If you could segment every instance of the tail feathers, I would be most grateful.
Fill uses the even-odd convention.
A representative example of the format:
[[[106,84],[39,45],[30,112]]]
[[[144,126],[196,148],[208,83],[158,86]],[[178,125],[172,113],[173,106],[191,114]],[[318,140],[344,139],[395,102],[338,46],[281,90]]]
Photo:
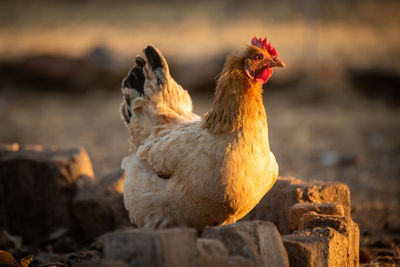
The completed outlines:
[[[151,45],[143,50],[144,55],[135,57],[135,64],[124,79],[122,83],[123,102],[121,106],[121,115],[126,124],[129,125],[135,115],[135,110],[148,107],[148,111],[153,114],[157,121],[162,121],[169,122],[177,120],[191,120],[199,117],[191,113],[192,109],[192,104],[191,99],[187,91],[183,89],[170,75],[168,65],[165,59],[159,51]]]
[[[158,70],[162,70],[164,72],[163,75],[157,75],[157,79],[158,85],[163,85],[165,81],[165,75],[169,73],[168,66],[165,60],[158,50],[151,46],[148,46],[144,51],[146,57],[150,66],[152,71],[155,72]]]
[[[143,68],[145,64],[144,59],[139,56],[137,56],[135,61],[136,65],[131,69],[128,75],[123,81],[122,88],[127,88],[136,90],[136,91],[139,95],[140,96],[144,96],[144,87],[145,77],[143,72]]]
[[[128,76],[123,79],[122,86],[122,91],[123,91],[125,100],[129,99],[133,93],[128,91],[134,90],[136,96],[143,97],[146,95],[150,95],[155,92],[162,90],[167,77],[169,75],[169,71],[168,66],[165,60],[159,51],[157,51],[153,46],[148,46],[144,51],[145,59],[141,56],[136,56],[134,65],[130,71],[129,70]],[[145,84],[146,80],[149,82],[157,81],[156,85],[157,84],[156,88],[145,88]],[[128,100],[129,105],[130,100]]]

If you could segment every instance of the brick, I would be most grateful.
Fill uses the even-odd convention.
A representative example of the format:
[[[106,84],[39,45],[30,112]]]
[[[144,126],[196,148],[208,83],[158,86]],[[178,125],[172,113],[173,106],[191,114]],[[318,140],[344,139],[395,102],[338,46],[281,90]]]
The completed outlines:
[[[121,260],[125,262],[130,266],[153,266],[157,267],[192,266],[196,263],[196,230],[189,228],[171,228],[171,229],[152,231],[134,230],[126,232],[117,232],[104,235],[104,256],[106,259]]]
[[[197,241],[198,266],[199,267],[224,267],[228,266],[228,260],[229,254],[227,249],[221,241],[215,239],[203,238],[199,238]]]
[[[350,191],[346,184],[335,182],[306,182],[290,177],[279,177],[276,183],[270,191],[263,198],[260,202],[243,220],[264,220],[274,222],[282,234],[286,234],[290,233],[289,214],[289,208],[298,203],[336,203],[342,205],[344,211],[344,215],[350,216]]]
[[[251,267],[255,266],[255,263],[249,259],[245,257],[236,255],[233,255],[229,257],[228,262],[228,266],[231,267]]]
[[[122,190],[123,181],[125,180],[126,176],[123,171],[118,171],[114,173],[95,180],[87,180],[78,186],[78,191],[73,202],[73,210],[86,239],[92,239],[100,235],[113,230],[127,226],[131,226],[127,211],[124,209]]]
[[[359,262],[359,230],[357,225],[348,216],[325,215],[310,213],[306,213],[303,217],[303,230],[293,232],[293,234],[281,236],[288,254],[291,266],[358,266]]]
[[[325,254],[328,250],[328,240],[324,237],[319,236],[315,235],[315,236],[309,234],[307,235],[292,234],[288,235],[283,235],[282,237],[283,243],[287,251],[291,267],[318,267],[327,266],[327,259]]]
[[[299,224],[302,220],[304,214],[310,212],[314,212],[319,214],[332,215],[337,215],[344,216],[344,210],[341,204],[334,203],[297,203],[289,208],[289,227],[291,232],[295,231],[300,229]]]
[[[227,248],[230,256],[229,261],[230,266],[235,264],[239,266],[289,266],[288,258],[278,231],[273,223],[260,221],[245,221],[229,225],[223,226],[206,228],[203,232],[202,236],[206,238],[211,238],[220,240]]]
[[[254,220],[271,221],[277,226],[279,231],[281,231],[279,225],[284,225],[287,221],[280,221],[285,218],[281,214],[283,209],[289,208],[283,205],[283,190],[290,185],[294,185],[303,183],[303,181],[296,179],[292,177],[278,177],[277,181],[270,191],[266,194],[253,210],[242,219],[243,221],[250,220]]]
[[[29,146],[21,147],[13,144],[0,150],[0,227],[15,235],[21,235],[26,243],[43,241],[48,239],[50,234],[62,228],[67,228],[73,231],[78,229],[71,207],[77,188],[77,184],[84,176],[88,179],[93,179],[94,175],[91,162],[88,155],[84,149],[45,149],[39,146]]]
[[[351,218],[347,216],[328,215],[314,214],[310,213],[306,213],[303,217],[303,224],[302,222],[303,229],[312,229],[324,227],[328,227],[333,229],[340,233],[341,238],[337,238],[337,245],[330,245],[330,254],[338,255],[337,260],[343,264],[345,264],[341,266],[358,266],[359,260],[359,249],[360,233],[359,228],[357,224],[353,222]]]

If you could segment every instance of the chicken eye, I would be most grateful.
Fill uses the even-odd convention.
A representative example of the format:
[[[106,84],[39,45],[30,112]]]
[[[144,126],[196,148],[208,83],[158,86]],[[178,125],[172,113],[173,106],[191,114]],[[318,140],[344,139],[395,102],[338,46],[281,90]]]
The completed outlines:
[[[261,54],[257,54],[255,57],[256,60],[262,60],[263,59],[263,55]]]

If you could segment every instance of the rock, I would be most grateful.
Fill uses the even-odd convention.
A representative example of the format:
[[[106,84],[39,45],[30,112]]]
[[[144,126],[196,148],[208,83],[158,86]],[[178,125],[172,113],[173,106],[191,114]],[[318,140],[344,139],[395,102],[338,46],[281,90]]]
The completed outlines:
[[[51,245],[48,245],[52,248],[52,252],[63,254],[61,253],[70,253],[74,251],[76,251],[76,245],[75,240],[68,236],[65,236],[61,237],[52,242]]]
[[[126,177],[124,171],[118,171],[112,174],[96,180],[87,180],[79,186],[78,192],[73,203],[73,210],[76,217],[77,218],[86,238],[91,239],[109,231],[131,225],[128,214],[124,207],[122,191],[123,189],[123,183]]]
[[[281,238],[274,224],[270,222],[254,221],[248,221],[217,227],[209,227],[204,230],[202,234],[202,237],[220,240],[227,248],[229,252],[229,262],[230,266],[251,266],[289,266],[288,256],[283,246]]]
[[[84,149],[65,149],[61,150],[45,149],[39,146],[29,146],[20,148],[7,149],[0,152],[0,228],[6,229],[9,233],[21,235],[26,242],[39,242],[47,239],[50,233],[64,227],[74,231],[76,222],[72,213],[71,204],[77,189],[77,181],[84,177],[92,180],[94,176],[92,166],[88,155]]]
[[[38,266],[53,264],[53,265],[57,266],[57,264],[64,264],[64,260],[63,256],[58,255],[53,253],[38,253],[34,258],[34,259]]]
[[[338,261],[344,264],[341,266],[358,266],[359,260],[359,245],[360,233],[358,225],[352,221],[350,217],[346,216],[328,215],[314,214],[308,213],[303,216],[303,229],[313,229],[319,227],[329,227],[336,230],[342,237],[336,239],[340,240],[336,246],[330,247],[330,252],[338,256]]]
[[[277,181],[272,188],[262,199],[256,206],[253,210],[248,213],[242,220],[256,220],[271,221],[277,226],[279,231],[281,231],[279,225],[287,223],[285,221],[280,222],[285,217],[281,215],[286,207],[283,202],[283,190],[291,185],[295,185],[303,183],[303,181],[296,179],[292,177],[278,177]]]
[[[253,262],[249,261],[250,260],[245,257],[236,255],[233,255],[229,257],[228,262],[228,266],[231,267],[246,267],[255,266]]]
[[[342,234],[355,233],[359,232],[358,225],[352,221],[351,217],[346,216],[330,215],[318,214],[311,212],[304,214],[301,225],[301,229],[313,229],[317,227],[330,227],[336,230]]]
[[[180,266],[193,266],[193,263],[196,262],[196,237],[197,233],[195,229],[187,228],[174,228],[170,229],[153,231],[134,230],[127,232],[117,232],[104,235],[104,256],[106,259],[119,260],[126,262],[130,266],[163,266],[167,267]]]
[[[22,241],[22,237],[18,236],[14,236],[9,234],[6,230],[0,230],[0,250],[5,250],[11,248],[21,249],[23,240]]]
[[[290,233],[289,214],[289,210],[294,204],[301,203],[336,203],[342,205],[344,211],[344,215],[350,216],[350,191],[346,184],[335,182],[306,182],[290,177],[279,177],[276,183],[270,191],[263,198],[260,202],[243,220],[264,220],[274,222],[282,234]]]
[[[228,266],[228,258],[229,254],[227,249],[221,241],[214,239],[203,238],[199,238],[197,241],[198,266],[199,267],[224,267]]]
[[[323,215],[311,213],[306,213],[303,218],[303,230],[294,232],[293,234],[281,236],[288,254],[291,266],[358,266],[359,262],[359,230],[357,225],[348,216]]]
[[[300,235],[293,234],[289,235],[283,235],[282,240],[288,254],[290,266],[299,267],[311,267],[328,266],[325,253],[328,249],[327,246],[327,242],[326,238],[318,236],[308,235]]]
[[[343,216],[344,212],[343,208],[340,204],[334,203],[299,203],[294,205],[289,208],[289,227],[291,232],[300,229],[299,224],[302,220],[304,214],[310,212],[314,212],[320,214],[332,215],[336,215]]]

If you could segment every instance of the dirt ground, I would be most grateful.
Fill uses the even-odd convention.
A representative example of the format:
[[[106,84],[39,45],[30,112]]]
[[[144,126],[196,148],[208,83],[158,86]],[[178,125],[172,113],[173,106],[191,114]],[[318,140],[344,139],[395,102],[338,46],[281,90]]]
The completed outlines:
[[[400,110],[388,106],[381,102],[372,101],[352,91],[328,91],[321,89],[306,92],[306,88],[290,89],[284,88],[279,91],[266,92],[264,97],[268,115],[271,146],[280,166],[280,175],[288,175],[307,180],[336,180],[348,184],[351,190],[352,198],[353,218],[360,226],[362,237],[362,244],[371,245],[379,241],[389,246],[392,241],[399,245],[400,231],[399,201],[400,189],[400,125],[398,121]],[[92,91],[82,95],[74,95],[55,93],[40,94],[29,91],[23,94],[10,92],[0,98],[0,119],[2,126],[0,137],[1,142],[19,142],[23,144],[40,144],[45,146],[68,147],[82,146],[87,149],[93,162],[96,175],[100,177],[119,169],[121,159],[128,153],[127,148],[128,134],[119,116],[119,107],[121,100],[118,88],[113,92],[100,92]],[[194,95],[194,109],[200,114],[204,114],[212,103],[212,95]]]
[[[346,183],[352,191],[352,217],[361,227],[361,247],[366,247],[375,258],[389,254],[400,256],[400,101],[399,93],[400,45],[399,19],[396,13],[400,8],[395,1],[385,1],[376,15],[377,2],[369,1],[316,7],[284,1],[271,10],[257,9],[257,1],[248,6],[230,5],[228,0],[215,5],[211,3],[197,6],[188,14],[189,6],[176,4],[171,7],[160,3],[136,6],[132,4],[110,6],[104,3],[96,5],[91,1],[84,1],[75,15],[76,4],[61,0],[58,6],[42,0],[39,5],[4,1],[9,12],[0,11],[0,20],[4,22],[0,28],[0,46],[1,64],[7,63],[0,74],[0,143],[15,142],[63,148],[81,146],[87,149],[93,162],[96,175],[100,177],[119,169],[121,160],[128,152],[127,144],[128,134],[119,115],[120,96],[119,83],[128,69],[130,59],[149,43],[156,43],[172,62],[171,71],[183,80],[188,77],[202,77],[196,66],[204,72],[211,70],[203,84],[194,78],[183,83],[193,96],[194,110],[201,115],[208,111],[213,99],[213,78],[218,72],[215,67],[207,64],[208,60],[223,57],[228,50],[240,48],[249,41],[249,35],[268,32],[272,38],[280,56],[287,64],[287,69],[277,71],[265,88],[264,100],[268,116],[271,147],[280,166],[280,176],[288,175],[307,180],[333,180]],[[26,58],[43,54],[60,55],[74,59],[85,56],[96,46],[104,47],[112,51],[112,79],[106,86],[98,76],[89,77],[100,82],[93,84],[79,79],[65,88],[52,84],[29,85],[23,75],[11,75],[9,64],[15,62],[19,64]],[[141,13],[151,9],[153,21]],[[77,91],[73,90],[76,83],[85,89]],[[72,18],[60,14],[61,10],[71,14]],[[18,9],[25,5],[25,14]],[[218,11],[223,19],[218,19]],[[348,13],[351,8],[357,11]],[[191,86],[198,89],[190,91]]]

